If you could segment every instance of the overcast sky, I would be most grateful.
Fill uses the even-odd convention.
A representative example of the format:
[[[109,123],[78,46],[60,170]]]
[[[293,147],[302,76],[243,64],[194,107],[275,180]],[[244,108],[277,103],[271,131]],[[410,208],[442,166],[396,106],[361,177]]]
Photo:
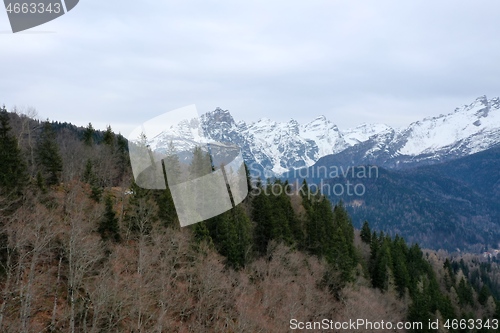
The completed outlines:
[[[0,103],[21,108],[35,107],[41,119],[66,121],[81,125],[91,122],[100,129],[107,124],[126,135],[135,126],[164,112],[195,103],[200,114],[219,107],[229,110],[236,120],[255,121],[263,116],[283,122],[293,118],[305,123],[320,115],[325,115],[342,129],[366,122],[380,122],[395,126],[403,126],[424,117],[447,113],[481,95],[500,96],[500,0],[455,1],[388,0],[366,1],[272,1],[224,1],[82,0],[73,10],[58,19],[22,33],[12,34],[6,12],[0,9]]]

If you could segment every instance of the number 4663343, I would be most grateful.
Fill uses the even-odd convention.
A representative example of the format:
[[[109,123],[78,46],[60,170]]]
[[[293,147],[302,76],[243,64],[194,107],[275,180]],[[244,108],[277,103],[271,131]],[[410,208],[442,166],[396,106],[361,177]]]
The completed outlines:
[[[57,14],[61,12],[61,4],[57,2],[55,3],[50,3],[46,5],[43,3],[9,3],[6,8],[6,10],[9,14],[11,13],[20,14],[18,13],[27,14],[32,14],[53,13]]]

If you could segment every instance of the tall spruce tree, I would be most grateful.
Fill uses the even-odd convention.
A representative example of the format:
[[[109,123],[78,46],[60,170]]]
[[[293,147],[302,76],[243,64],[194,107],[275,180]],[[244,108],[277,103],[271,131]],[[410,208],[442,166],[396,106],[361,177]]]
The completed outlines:
[[[191,228],[193,232],[193,236],[195,240],[197,243],[206,242],[208,245],[213,246],[213,241],[211,235],[210,237],[210,232],[205,221],[202,221],[191,226]]]
[[[288,196],[286,195],[285,190],[288,186],[288,183],[284,183],[278,180],[277,180],[272,184],[267,185],[271,189],[269,197],[272,208],[271,213],[273,222],[271,234],[271,238],[288,245],[293,244],[293,234],[291,225],[296,224],[294,213]]]
[[[105,199],[105,210],[104,215],[101,220],[98,227],[98,232],[100,233],[102,240],[112,240],[116,242],[120,241],[120,236],[119,232],[118,219],[113,209],[113,201],[111,196],[107,195]]]
[[[115,141],[115,137],[110,125],[108,125],[104,134],[103,135],[103,143],[109,146],[114,146]]]
[[[28,181],[27,167],[22,155],[20,148],[19,150],[17,139],[10,134],[11,128],[9,122],[9,116],[7,111],[4,106],[0,110],[0,195],[7,196],[18,196],[26,185]]]
[[[410,281],[410,276],[407,268],[406,261],[406,256],[408,252],[407,246],[403,238],[396,236],[391,245],[392,270],[394,277],[394,281],[396,285],[396,289],[400,297],[403,297],[407,288],[408,288]]]
[[[354,267],[357,262],[357,255],[356,250],[354,244],[354,227],[352,223],[351,219],[347,211],[344,206],[341,200],[335,207],[333,211],[334,215],[334,221],[335,227],[339,227],[342,231],[346,240],[347,248],[348,246],[349,255],[353,262]]]
[[[251,202],[252,214],[252,220],[256,223],[255,230],[255,249],[261,254],[266,253],[269,241],[274,238],[275,234],[274,233],[276,229],[273,215],[271,202],[269,196],[266,194],[265,189],[259,179],[255,187],[259,190],[259,194],[253,197]]]
[[[193,157],[189,168],[189,172],[192,178],[198,178],[210,173],[212,170],[212,166],[210,156],[207,152],[204,152],[200,146],[196,146],[193,151]]]
[[[334,220],[334,216],[330,202],[326,197],[318,195],[316,200],[313,205],[313,213],[312,222],[316,230],[315,229],[316,235],[315,236],[316,240],[315,247],[317,251],[317,255],[325,257],[329,263],[337,263],[344,260],[348,260],[348,258],[343,255],[348,255],[343,251],[346,240],[343,234],[338,234],[338,232],[342,230],[336,226]],[[338,255],[341,256],[339,259]]]
[[[86,163],[86,164],[82,180],[90,185],[91,189],[91,191],[90,198],[96,201],[96,202],[100,202],[103,191],[103,187],[102,187],[96,174],[93,169],[93,164],[92,162],[89,158]]]
[[[378,288],[383,291],[388,290],[389,284],[389,280],[391,275],[392,259],[390,251],[390,238],[386,237],[381,240],[381,245],[377,252],[375,260],[375,264],[374,268],[372,272],[372,283],[374,288]]]
[[[345,253],[345,260],[339,262],[339,266],[341,269],[346,280],[350,280],[354,269],[357,265],[359,259],[354,243],[354,228],[350,218],[341,201],[335,207],[333,211],[334,230],[342,233],[342,236],[337,238],[339,239],[331,245],[334,253]]]
[[[178,219],[175,207],[171,193],[169,187],[168,189],[155,191],[154,196],[156,202],[158,207],[158,217],[164,227],[178,227]]]
[[[43,129],[39,139],[36,151],[37,155],[37,163],[42,172],[42,176],[46,181],[47,185],[54,185],[59,183],[63,166],[62,158],[59,151],[59,147],[56,141],[56,136],[51,124],[47,121],[43,124]]]
[[[87,127],[84,130],[83,134],[83,138],[84,144],[88,146],[92,146],[94,143],[94,141],[95,129],[94,129],[92,124],[90,122]]]
[[[207,225],[210,230],[213,241],[219,253],[225,257],[229,266],[237,269],[242,267],[246,264],[252,241],[251,226],[251,222],[240,205],[208,221]]]
[[[364,243],[369,244],[370,244],[371,240],[371,231],[369,225],[369,224],[366,220],[363,224],[360,234],[361,239]]]
[[[170,226],[172,227],[177,225],[178,220],[173,198],[171,194],[170,187],[175,185],[181,182],[181,165],[175,147],[171,141],[167,148],[167,153],[162,166],[164,168],[163,173],[164,177],[168,180],[166,183],[166,190],[156,191],[155,197],[158,207],[158,216],[163,225],[167,227]],[[204,232],[204,230],[199,230],[200,232]],[[194,231],[198,233],[198,230]]]

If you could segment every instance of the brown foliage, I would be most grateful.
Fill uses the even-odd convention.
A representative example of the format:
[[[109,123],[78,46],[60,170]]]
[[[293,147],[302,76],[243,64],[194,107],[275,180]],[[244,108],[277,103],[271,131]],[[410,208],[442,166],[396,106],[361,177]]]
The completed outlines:
[[[358,287],[349,286],[340,292],[341,302],[329,293],[323,282],[332,272],[323,261],[280,244],[270,242],[267,254],[238,271],[225,267],[223,258],[205,243],[195,247],[189,229],[176,230],[156,225],[147,233],[140,232],[120,243],[103,242],[96,230],[103,213],[103,204],[89,199],[88,188],[77,182],[70,182],[48,195],[55,204],[48,208],[33,198],[32,202],[18,210],[2,228],[8,240],[7,248],[6,275],[1,280],[0,286],[4,299],[0,307],[0,332],[28,332],[53,331],[98,333],[103,332],[279,332],[289,330],[290,320],[309,321],[328,319],[346,320],[363,316],[367,319],[400,320],[406,306],[389,294],[382,294],[364,286],[366,282],[357,282]]]

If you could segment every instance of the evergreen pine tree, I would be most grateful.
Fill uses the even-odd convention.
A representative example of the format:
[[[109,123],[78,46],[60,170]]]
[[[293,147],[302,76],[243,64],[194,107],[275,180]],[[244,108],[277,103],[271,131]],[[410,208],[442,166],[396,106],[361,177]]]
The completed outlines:
[[[126,139],[120,134],[118,134],[117,137],[116,142],[117,140],[117,146],[118,152],[122,154],[126,154],[128,151],[128,143]]]
[[[425,323],[428,323],[432,318],[430,314],[430,310],[429,301],[427,296],[424,291],[418,291],[413,297],[412,304],[409,306],[407,320],[411,322],[420,322],[424,323],[422,330],[414,330],[414,332],[435,332],[435,330],[431,330]]]
[[[118,162],[117,165],[118,170],[117,173],[117,178],[122,180],[127,170],[127,166],[130,165],[130,158],[128,152],[128,143],[126,139],[120,134],[119,133],[116,137],[116,150]]]
[[[93,164],[91,160],[89,159],[87,159],[87,160],[82,178],[83,181],[89,184],[93,181],[95,176],[93,170]]]
[[[45,180],[44,180],[42,175],[40,171],[38,171],[36,177],[36,184],[38,188],[43,192],[41,193],[46,193],[47,191],[45,184]]]
[[[469,305],[473,306],[474,304],[472,289],[469,283],[467,283],[463,277],[462,278],[459,283],[457,289],[457,293],[459,298],[459,302],[462,307],[468,305]]]
[[[349,253],[349,246],[341,229],[338,226],[332,236],[333,243],[332,250],[327,253],[326,257],[328,261],[333,264],[334,268],[341,272],[342,280],[344,282],[349,282],[352,278],[352,273],[353,261]]]
[[[378,237],[376,232],[373,232],[372,237],[371,235],[370,251],[369,268],[370,278],[372,282],[372,285],[375,286],[374,280],[376,279],[377,271],[378,267],[377,266],[377,260],[379,252],[381,246],[381,242],[380,239],[384,240],[383,239],[383,235],[381,232],[380,238]]]
[[[374,269],[372,275],[372,283],[374,288],[378,288],[383,291],[388,290],[390,276],[391,272],[390,269],[392,266],[392,260],[390,250],[390,239],[384,238],[381,242],[381,246],[377,252],[375,264]]]
[[[445,277],[444,275],[445,286],[448,292],[449,290],[450,292],[451,287],[455,287],[455,275],[453,271],[452,265],[449,259],[447,257],[443,266],[445,270]]]
[[[346,277],[350,277],[353,269],[355,268],[358,262],[358,255],[356,249],[354,245],[354,228],[352,224],[351,220],[341,201],[335,207],[333,212],[334,228],[342,232],[343,236],[344,243],[338,246],[346,248],[347,254],[347,258],[343,266],[343,272]],[[338,244],[333,244],[334,248]]]
[[[484,284],[481,289],[478,296],[478,302],[482,305],[484,306],[486,303],[488,299],[491,294],[490,290],[486,284]]]
[[[349,254],[344,251],[346,248],[346,241],[345,236],[341,228],[334,221],[334,215],[330,201],[325,197],[318,194],[316,200],[313,204],[313,213],[314,225],[318,228],[315,230],[317,241],[318,255],[326,258],[329,263],[337,262],[347,260],[349,260]]]
[[[364,243],[369,244],[370,244],[371,240],[371,231],[369,225],[369,224],[366,220],[363,224],[360,234],[361,239]]]
[[[189,168],[189,172],[192,178],[192,179],[201,177],[208,174],[212,171],[212,166],[209,153],[203,151],[200,146],[196,146],[193,151],[193,157]]]
[[[158,217],[162,224],[166,227],[178,227],[178,219],[175,207],[171,193],[168,187],[164,190],[155,191],[155,198],[158,208]]]
[[[91,191],[90,198],[97,202],[100,202],[103,191],[104,190],[100,183],[98,178],[93,169],[93,164],[92,162],[89,158],[86,163],[86,164],[82,180],[90,185],[91,189]]]
[[[233,266],[237,268],[242,267],[247,263],[248,258],[252,245],[252,223],[241,205],[238,205],[231,211],[236,231],[237,241],[237,254],[236,259]]]
[[[340,227],[343,233],[345,238],[348,245],[349,253],[350,257],[354,260],[356,259],[356,253],[354,245],[354,228],[348,213],[344,206],[342,200],[334,207],[334,222],[336,226]]]
[[[441,314],[443,318],[457,318],[454,308],[451,301],[449,297],[441,295],[440,298],[440,302],[438,307]]]
[[[108,125],[106,130],[103,136],[103,143],[109,146],[113,146],[115,142],[115,137],[110,125]]]
[[[251,248],[252,240],[251,222],[242,207],[238,205],[231,210],[224,213],[207,221],[211,236],[216,247],[219,253],[225,257],[228,265],[236,269],[243,267],[246,263],[248,258],[248,254]]]
[[[273,231],[275,230],[274,223],[274,218],[272,212],[272,208],[269,196],[265,193],[264,188],[259,180],[256,186],[260,191],[259,195],[254,196],[251,202],[252,214],[252,220],[256,223],[255,230],[255,246],[257,251],[262,254],[266,253],[268,243],[274,237]]]
[[[330,207],[325,207],[325,202],[322,202],[324,198],[316,194],[312,196],[306,183],[304,181],[301,192],[303,199],[303,205],[306,210],[305,233],[305,247],[310,253],[321,257],[325,255],[331,248],[333,232],[333,215]],[[323,242],[326,238],[327,242]]]
[[[288,222],[288,226],[291,234],[291,238],[299,248],[303,248],[302,247],[304,240],[304,233],[303,228],[301,222],[299,218],[296,214],[292,206],[291,197],[286,193],[291,193],[292,190],[291,185],[285,182],[284,186],[284,190],[280,197],[282,204],[281,204],[284,215]]]
[[[196,241],[200,243],[204,241],[209,245],[213,245],[213,242],[206,224],[205,221],[203,221],[193,225],[192,228],[195,241]]]
[[[92,146],[94,142],[94,138],[95,130],[90,122],[87,127],[84,130],[83,134],[83,138],[84,144],[88,146]]]
[[[268,196],[272,209],[271,211],[273,223],[271,227],[272,228],[270,237],[275,240],[290,245],[293,243],[293,236],[290,224],[296,224],[295,217],[289,198],[283,190],[288,187],[288,183],[283,183],[278,180],[271,184],[268,185],[271,195]],[[275,191],[272,190],[273,187]]]
[[[105,199],[105,210],[104,215],[100,222],[98,227],[98,231],[100,234],[103,240],[112,240],[116,242],[120,242],[120,236],[119,232],[118,219],[113,209],[113,201],[111,196],[107,195]]]
[[[195,207],[204,207],[208,208],[217,204],[219,198],[213,194],[217,192],[217,184],[215,183],[213,178],[208,177],[205,180],[202,187],[197,187],[196,191],[192,192],[191,193],[189,198],[185,196],[180,200],[188,202]],[[213,169],[210,156],[207,151],[204,151],[201,146],[196,146],[193,151],[193,156],[190,165],[188,169],[189,173],[189,179],[194,180],[198,179],[211,173]],[[201,220],[202,210],[191,209],[187,212],[191,214],[190,218],[196,220]],[[169,179],[172,178],[170,174],[172,170],[169,171]],[[170,157],[175,157],[175,155]]]
[[[162,167],[164,168],[163,173],[164,177],[168,180],[166,184],[166,189],[161,191],[156,191],[155,197],[158,207],[158,216],[163,225],[167,227],[176,225],[177,215],[170,189],[170,187],[181,182],[181,168],[179,158],[172,142],[170,142],[167,149],[167,155],[164,160]]]
[[[165,171],[168,176],[168,182],[167,186],[175,185],[182,181],[181,176],[182,174],[180,161],[175,147],[172,141],[168,144],[166,156],[164,160]],[[193,163],[203,163],[199,161],[203,159],[201,149],[196,151],[196,162],[193,158]],[[193,174],[191,175],[196,178],[196,173],[195,169],[199,166],[193,166],[192,169]]]
[[[26,164],[22,156],[21,151],[18,147],[17,139],[9,133],[11,129],[9,122],[9,116],[4,106],[0,110],[0,195],[14,197],[19,196],[26,185],[28,181],[27,168]]]
[[[59,147],[56,141],[55,133],[52,128],[52,125],[47,121],[43,124],[43,129],[36,149],[37,157],[37,162],[42,172],[42,176],[46,181],[47,185],[55,185],[59,182],[63,166],[62,159],[59,152]]]
[[[406,263],[406,255],[408,251],[406,244],[404,240],[398,236],[392,242],[391,248],[392,270],[397,291],[400,297],[404,296],[406,289],[409,285],[410,281],[410,278]]]

